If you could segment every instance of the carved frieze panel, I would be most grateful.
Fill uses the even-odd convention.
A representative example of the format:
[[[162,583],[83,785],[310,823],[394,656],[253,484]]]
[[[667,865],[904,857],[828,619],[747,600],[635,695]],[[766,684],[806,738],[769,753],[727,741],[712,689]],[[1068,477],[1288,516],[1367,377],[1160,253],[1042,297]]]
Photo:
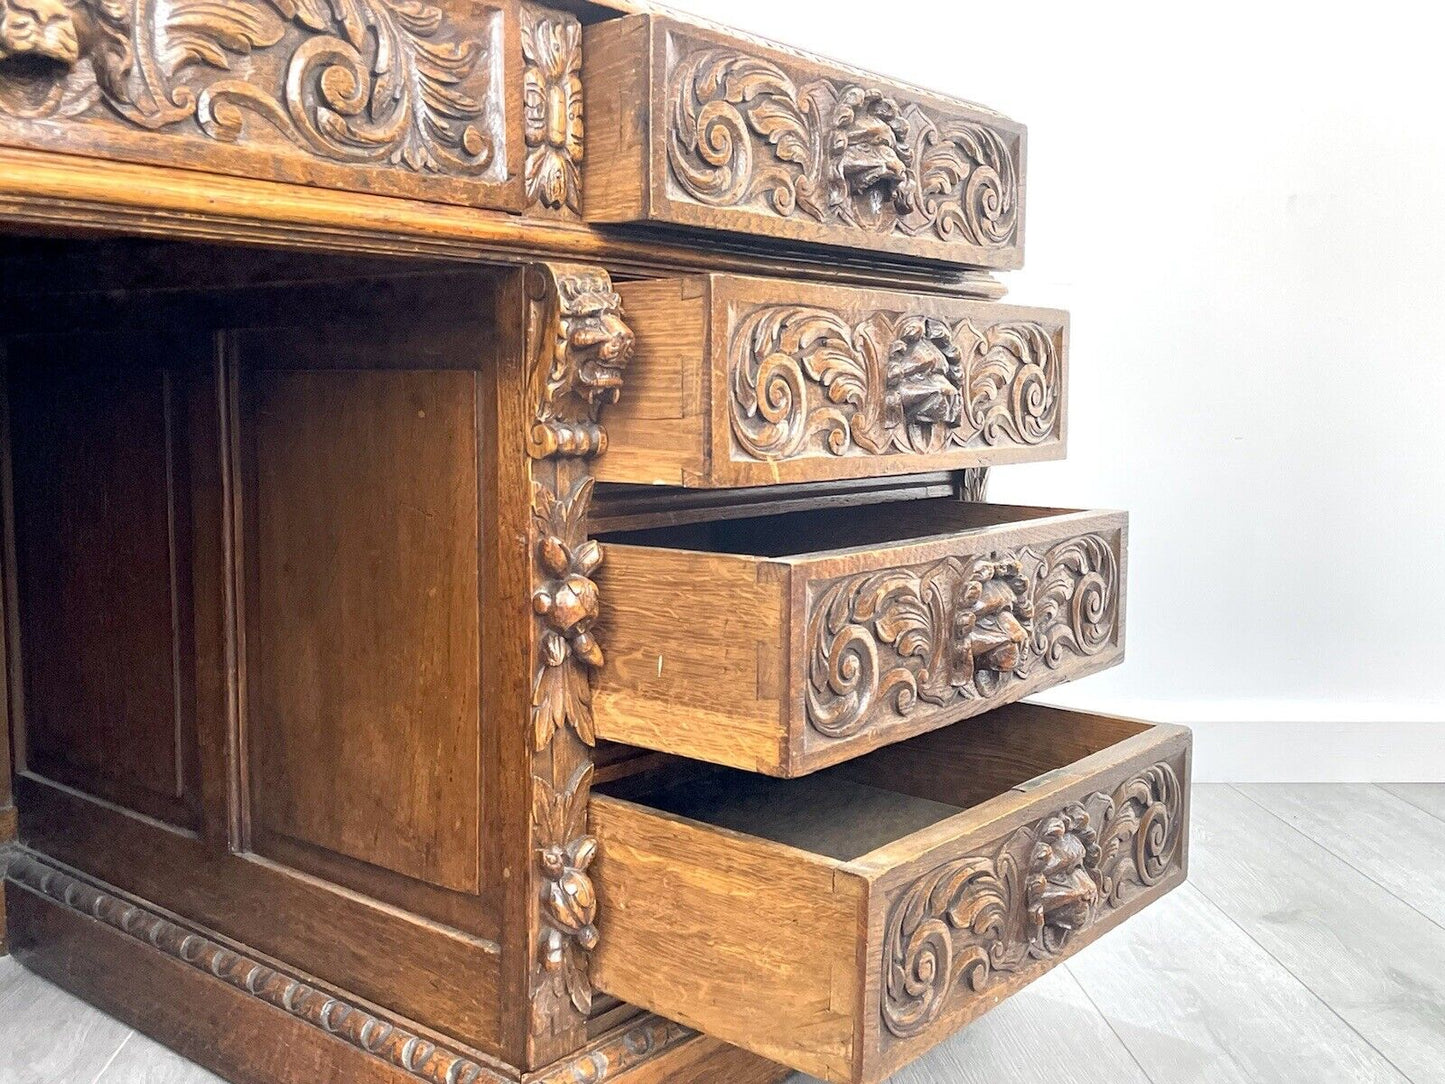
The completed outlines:
[[[1015,266],[1021,245],[1023,137],[1022,128],[983,108],[938,98],[867,75],[818,64],[789,54],[708,38],[689,28],[669,28],[666,34],[666,192],[670,199],[831,233],[838,242],[899,248],[994,266]]]
[[[1019,319],[986,323],[967,318],[952,322],[922,313],[875,312],[859,317],[818,306],[771,305],[757,308],[735,324],[729,348],[730,408],[735,457],[772,461],[814,456],[936,455],[953,450],[1035,446],[1060,436],[1063,391],[1062,326]]]
[[[809,664],[805,711],[810,729],[827,739],[849,738],[873,727],[928,714],[943,714],[960,705],[1018,698],[1036,672],[1065,670],[1073,660],[1093,657],[1118,644],[1121,590],[1119,537],[1088,533],[1037,549],[1029,545],[981,556],[949,557],[932,563],[858,574],[811,587],[806,641]]]
[[[1020,973],[1069,951],[1074,940],[1180,868],[1186,800],[1179,769],[1172,762],[1159,762],[1129,776],[1111,791],[1098,791],[1021,827],[990,847],[943,864],[910,883],[891,903],[883,942],[881,1012],[886,1033],[899,1041],[920,1035],[944,1013],[951,1002],[986,993],[999,976]]]
[[[508,119],[520,94],[520,79],[509,85],[509,7],[480,0],[5,0],[0,27],[0,142],[104,153],[106,157],[504,208],[521,207],[520,179]]]

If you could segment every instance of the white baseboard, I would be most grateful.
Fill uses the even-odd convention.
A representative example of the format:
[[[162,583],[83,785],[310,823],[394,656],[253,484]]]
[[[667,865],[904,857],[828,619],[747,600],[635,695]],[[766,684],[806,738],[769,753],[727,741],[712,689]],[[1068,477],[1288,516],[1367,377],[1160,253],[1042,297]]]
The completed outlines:
[[[1194,780],[1202,782],[1445,782],[1445,707],[1439,704],[1389,704],[1342,701],[1174,701],[1092,697],[1084,683],[1037,698],[1067,706],[1191,726],[1195,734]]]

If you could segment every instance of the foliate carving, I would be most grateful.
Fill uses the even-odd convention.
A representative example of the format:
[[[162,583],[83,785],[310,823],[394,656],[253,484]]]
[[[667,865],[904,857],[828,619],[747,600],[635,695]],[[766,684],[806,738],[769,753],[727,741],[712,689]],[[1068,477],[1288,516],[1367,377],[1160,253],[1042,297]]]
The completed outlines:
[[[958,486],[958,495],[961,500],[981,503],[987,501],[987,491],[989,472],[989,468],[985,467],[966,468],[962,473]]]
[[[181,126],[222,143],[237,143],[250,133],[262,142],[285,142],[326,159],[353,165],[383,164],[418,172],[475,178],[494,165],[503,128],[493,80],[495,42],[478,39],[477,27],[458,28],[440,5],[418,0],[53,0],[1,0],[0,59],[29,58],[34,62],[0,70],[0,113],[25,118],[101,116],[150,132]]]
[[[552,288],[542,291],[552,309],[548,321],[551,326],[550,347],[536,360],[533,382],[538,414],[529,436],[529,450],[536,459],[556,455],[586,457],[599,454],[606,449],[606,434],[597,421],[601,406],[618,401],[624,374],[635,350],[635,337],[624,321],[620,297],[612,290],[609,276],[598,270],[581,269],[556,275]]]
[[[575,17],[525,4],[521,7],[521,41],[524,60],[524,131],[526,146],[525,182],[529,201],[553,210],[566,209],[580,214],[580,170],[584,144],[581,25]]]
[[[685,56],[671,72],[667,94],[675,104],[669,132],[668,155],[671,178],[688,196],[706,205],[762,211],[787,218],[800,214],[822,224],[838,224],[877,233],[929,234],[942,241],[957,240],[988,249],[1013,244],[1018,232],[1018,154],[999,132],[979,122],[939,116],[873,87],[831,79],[820,79],[800,85],[778,65],[725,48],[704,48]]]
[[[1054,330],[1033,322],[1004,322],[980,327],[967,318],[953,324],[925,315],[878,312],[856,320],[822,307],[764,306],[739,321],[729,345],[732,429],[738,449],[753,459],[776,461],[803,455],[930,454],[969,446],[1038,445],[1056,434],[1062,395],[1062,367]]]
[[[501,1076],[463,1056],[440,1047],[405,1028],[226,947],[129,902],[124,901],[26,855],[13,855],[6,873],[11,881],[60,905],[76,911],[276,1009],[320,1029],[427,1084],[502,1084]]]
[[[591,764],[582,764],[561,791],[554,791],[546,779],[534,778],[534,817],[541,874],[542,963],[556,994],[565,993],[580,1014],[589,1012],[593,991],[588,977],[588,953],[598,945],[596,894],[587,871],[596,854],[597,840],[586,832],[588,796],[593,770]]]
[[[540,579],[533,593],[533,609],[542,625],[539,641],[540,662],[533,686],[532,713],[535,748],[544,750],[558,729],[569,725],[586,745],[596,744],[592,718],[592,671],[602,666],[605,658],[592,629],[599,614],[599,593],[592,576],[604,560],[600,544],[585,537],[585,526],[594,480],[589,476],[581,478],[568,493],[559,496],[543,483],[533,484],[533,514]]]
[[[1114,640],[1118,623],[1119,568],[1114,548],[1102,535],[1087,534],[1057,544],[1040,553],[1028,547],[984,557],[950,557],[930,565],[854,575],[829,584],[813,597],[808,624],[810,667],[805,706],[810,727],[831,739],[855,735],[884,716],[907,719],[922,702],[933,705],[999,697],[1009,684],[1027,679],[1037,665],[1054,670],[1070,657],[1096,655]]]
[[[945,863],[909,885],[891,906],[884,942],[882,1016],[887,1030],[899,1039],[917,1036],[938,1018],[955,987],[983,994],[998,973],[1012,973],[1059,955],[1071,941],[1141,889],[1158,884],[1178,863],[1185,798],[1174,766],[1162,761],[1130,777],[1110,793],[1099,792],[1019,829],[992,849]]]

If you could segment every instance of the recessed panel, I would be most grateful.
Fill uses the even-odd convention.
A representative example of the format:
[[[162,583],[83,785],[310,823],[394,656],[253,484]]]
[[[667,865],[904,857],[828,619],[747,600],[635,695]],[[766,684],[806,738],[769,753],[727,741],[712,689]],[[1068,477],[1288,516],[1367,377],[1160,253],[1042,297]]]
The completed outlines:
[[[158,358],[174,364],[205,353],[206,339],[153,335],[48,336],[10,342],[8,375],[18,604],[17,628],[23,677],[16,707],[24,728],[25,769],[139,811],[187,826],[193,821],[196,763],[191,681],[188,478],[178,419],[185,379],[182,370],[157,368]]]
[[[297,864],[308,851],[340,856],[441,888],[468,893],[479,891],[479,694],[478,457],[475,374],[464,371],[254,369],[243,375],[243,486],[246,491],[248,716],[253,830],[257,848],[266,854],[268,836],[284,841],[282,860]],[[247,336],[248,349],[261,359],[286,356],[286,333]],[[357,887],[371,887],[375,877],[358,870]]]

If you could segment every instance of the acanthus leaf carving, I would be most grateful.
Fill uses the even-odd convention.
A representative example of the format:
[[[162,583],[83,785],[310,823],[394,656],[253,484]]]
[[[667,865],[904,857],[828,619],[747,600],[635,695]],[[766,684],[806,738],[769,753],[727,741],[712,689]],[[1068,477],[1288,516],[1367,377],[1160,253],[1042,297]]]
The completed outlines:
[[[526,146],[525,184],[529,201],[551,210],[567,210],[580,215],[580,171],[584,147],[581,25],[575,17],[524,3],[521,7],[521,40],[524,63],[523,121]]]
[[[541,875],[542,969],[552,984],[554,993],[566,996],[580,1014],[590,1011],[593,992],[588,975],[588,955],[598,944],[596,895],[588,870],[596,854],[597,840],[586,832],[587,802],[593,770],[591,763],[583,763],[560,790],[556,790],[544,779],[534,777],[534,818]]]
[[[946,862],[908,885],[891,905],[884,939],[882,1017],[887,1031],[901,1040],[921,1034],[939,1017],[956,986],[982,994],[999,973],[1018,973],[1033,963],[1057,957],[1070,941],[1140,890],[1155,886],[1179,863],[1185,796],[1173,764],[1161,761],[1133,774],[1111,792],[1096,792],[1018,830],[987,851]]]
[[[1042,444],[1057,432],[1062,394],[1062,364],[1054,330],[1032,321],[1006,321],[981,327],[966,318],[954,324],[925,314],[874,312],[858,320],[819,307],[772,305],[756,308],[738,323],[729,343],[731,426],[738,449],[750,457],[771,462],[809,454],[936,454],[956,447]]]
[[[599,593],[592,576],[604,560],[600,543],[585,538],[585,523],[594,483],[590,476],[583,476],[566,495],[555,495],[547,485],[533,482],[533,513],[539,576],[533,595],[533,608],[540,624],[539,655],[531,702],[535,749],[544,750],[558,729],[569,726],[586,745],[596,744],[592,718],[592,671],[603,665],[604,657],[593,630],[599,611]]]
[[[853,736],[883,716],[908,718],[922,702],[940,707],[963,701],[996,699],[1009,684],[1027,679],[1036,664],[1056,670],[1067,657],[1096,655],[1112,642],[1118,630],[1119,568],[1114,548],[1103,536],[1087,534],[1055,544],[1040,554],[1030,547],[978,557],[949,557],[922,567],[905,567],[845,577],[820,589],[810,605],[807,636],[811,656],[805,706],[810,727],[829,739]]]
[[[941,241],[961,241],[990,250],[1014,244],[1018,235],[1018,154],[1000,133],[982,122],[938,116],[873,86],[826,78],[800,84],[776,63],[717,46],[687,52],[669,74],[668,96],[674,103],[668,142],[669,175],[685,195],[708,206],[764,211],[787,219],[799,213],[821,224],[838,224],[866,231],[914,236],[926,233]]]
[[[0,60],[25,55],[52,62],[6,71],[0,81],[0,113],[24,118],[71,117],[93,111],[152,132],[187,123],[217,142],[239,143],[253,124],[264,126],[268,135],[333,161],[353,165],[388,165],[416,172],[471,177],[486,173],[494,161],[502,129],[487,96],[493,94],[487,44],[452,24],[443,8],[423,0],[159,0],[2,0],[6,14],[0,22]]]

